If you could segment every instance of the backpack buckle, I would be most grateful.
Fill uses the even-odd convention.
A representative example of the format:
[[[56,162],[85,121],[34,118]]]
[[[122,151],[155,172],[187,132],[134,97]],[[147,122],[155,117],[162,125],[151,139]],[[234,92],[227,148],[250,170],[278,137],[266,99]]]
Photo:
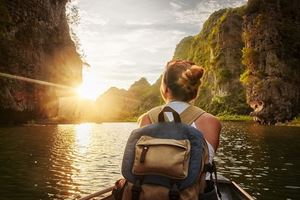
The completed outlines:
[[[132,195],[132,200],[139,200],[139,196],[141,191],[141,184],[139,178],[134,184],[131,189]]]
[[[204,165],[204,170],[202,171],[210,173],[211,174],[215,172],[216,170],[216,168],[214,164],[212,164],[208,163]]]
[[[169,199],[172,200],[179,200],[180,196],[180,193],[178,187],[176,183],[173,183],[170,190],[169,191]]]

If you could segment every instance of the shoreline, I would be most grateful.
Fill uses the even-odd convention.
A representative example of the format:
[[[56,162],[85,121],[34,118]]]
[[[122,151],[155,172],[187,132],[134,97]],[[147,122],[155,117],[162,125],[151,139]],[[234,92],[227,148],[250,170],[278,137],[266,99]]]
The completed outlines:
[[[224,121],[253,121],[254,123],[253,117],[252,117],[248,115],[218,115],[216,116],[219,120]]]
[[[133,117],[134,118],[129,118],[122,120],[107,120],[99,121],[101,120],[80,121],[71,121],[55,119],[50,119],[34,120],[30,120],[24,123],[15,123],[11,122],[5,123],[0,123],[0,127],[24,126],[44,126],[48,125],[71,124],[95,123],[97,124],[106,123],[112,123],[133,122],[137,122],[137,118]],[[225,122],[255,122],[251,116],[245,115],[218,115],[220,116],[216,116],[220,121]],[[291,121],[283,123],[278,123],[270,126],[283,126],[300,127],[300,117],[297,117]]]

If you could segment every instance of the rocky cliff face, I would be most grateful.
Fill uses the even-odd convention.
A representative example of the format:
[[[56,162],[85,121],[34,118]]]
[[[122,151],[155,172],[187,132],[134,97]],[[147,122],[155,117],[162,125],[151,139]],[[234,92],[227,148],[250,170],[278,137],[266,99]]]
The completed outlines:
[[[246,64],[246,70],[242,76],[242,80],[246,88],[247,96],[247,101],[254,110],[251,114],[259,121],[265,123],[271,123],[282,122],[286,120],[290,120],[298,114],[300,110],[300,81],[299,77],[300,73],[300,11],[300,3],[296,0],[287,1],[281,0],[266,0],[262,1],[254,0],[249,0],[246,13],[244,20],[243,30],[245,46],[243,50],[244,54],[243,62]]]
[[[68,0],[31,0],[24,2],[16,0],[0,0],[0,72],[23,76],[35,79],[72,86],[79,84],[81,80],[81,75],[82,63],[74,44],[70,37],[68,25],[65,13],[65,7]],[[46,86],[42,86],[15,80],[7,79],[0,77],[0,120],[18,120],[22,121],[30,118],[41,117],[54,117],[57,113],[57,89]]]
[[[241,34],[243,21],[242,15],[244,11],[244,8],[239,8],[237,9],[222,9],[212,14],[203,26],[203,28],[199,34],[193,37],[189,37],[185,38],[178,44],[174,54],[174,59],[181,59],[190,60],[204,67],[206,72],[203,78],[203,83],[200,90],[200,94],[195,104],[206,110],[215,114],[246,114],[248,111],[244,89],[239,80],[240,75],[243,71],[244,67],[241,62],[243,43]]]
[[[206,72],[201,90],[200,95],[196,102],[200,106],[209,111],[216,114],[224,113],[237,114],[244,114],[250,111],[245,104],[247,102],[254,110],[251,114],[258,121],[262,123],[272,124],[293,119],[300,111],[300,69],[299,65],[300,61],[300,6],[299,1],[295,0],[290,1],[282,0],[249,0],[247,6],[233,9],[224,9],[213,13],[205,23],[202,30],[197,36],[184,38],[178,45],[175,52],[174,58],[191,60],[205,67]]]

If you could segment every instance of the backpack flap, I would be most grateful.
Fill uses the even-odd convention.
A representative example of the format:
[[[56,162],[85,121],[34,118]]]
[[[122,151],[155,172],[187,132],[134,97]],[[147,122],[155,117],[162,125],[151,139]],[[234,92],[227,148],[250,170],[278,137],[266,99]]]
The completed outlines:
[[[158,138],[147,136],[142,136],[138,141],[135,148],[135,158],[132,171],[133,175],[143,175],[141,176],[150,175],[158,175],[170,178],[171,179],[185,179],[188,174],[189,161],[190,155],[190,143],[188,139],[183,140],[167,139]]]

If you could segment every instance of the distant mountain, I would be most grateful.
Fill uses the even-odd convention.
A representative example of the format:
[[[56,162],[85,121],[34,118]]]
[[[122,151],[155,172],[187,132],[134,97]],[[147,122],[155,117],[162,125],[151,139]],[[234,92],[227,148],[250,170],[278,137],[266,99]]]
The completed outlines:
[[[143,91],[151,86],[149,82],[145,79],[147,78],[141,78],[141,79],[133,83],[130,87],[128,91],[129,92],[135,94],[133,93],[139,94],[143,93]]]
[[[128,90],[121,89],[115,88],[111,88],[103,94],[97,99],[96,103],[100,112],[100,117],[102,121],[121,120],[131,120],[135,119],[142,114],[154,106],[162,104],[162,101],[159,92],[159,82],[157,82],[152,85],[144,78],[141,79],[132,84]]]

